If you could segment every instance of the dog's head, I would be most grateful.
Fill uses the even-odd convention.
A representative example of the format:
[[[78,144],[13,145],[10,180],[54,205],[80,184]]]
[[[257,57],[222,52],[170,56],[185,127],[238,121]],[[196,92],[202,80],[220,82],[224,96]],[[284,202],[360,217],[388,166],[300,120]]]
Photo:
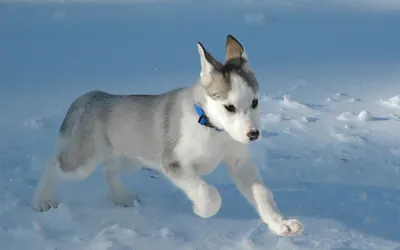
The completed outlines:
[[[201,68],[200,79],[201,85],[204,89],[205,97],[204,109],[211,122],[216,126],[225,130],[234,139],[243,143],[249,143],[256,140],[260,134],[260,112],[258,106],[258,83],[254,73],[249,67],[248,58],[243,47],[237,39],[228,34],[226,42],[226,57],[224,65],[216,60],[204,47],[199,41],[198,46],[198,50],[201,61]]]

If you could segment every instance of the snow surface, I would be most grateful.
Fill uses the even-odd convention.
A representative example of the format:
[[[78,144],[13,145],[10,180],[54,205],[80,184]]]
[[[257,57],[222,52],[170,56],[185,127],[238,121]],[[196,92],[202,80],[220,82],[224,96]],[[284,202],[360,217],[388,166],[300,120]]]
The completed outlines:
[[[103,250],[154,249],[253,249],[352,250],[364,249],[400,250],[400,51],[399,12],[360,13],[349,10],[300,10],[296,11],[272,10],[250,1],[247,5],[226,8],[223,4],[160,1],[153,5],[107,5],[73,4],[51,5],[0,4],[0,104],[3,113],[0,130],[0,250],[86,249]],[[156,173],[144,170],[123,176],[127,187],[141,197],[143,204],[135,208],[118,208],[111,203],[106,185],[99,171],[83,182],[63,182],[58,191],[60,207],[42,214],[31,209],[33,195],[43,166],[54,151],[57,130],[68,106],[77,95],[92,89],[101,89],[117,93],[159,93],[175,87],[188,86],[198,77],[200,65],[195,43],[199,40],[218,58],[223,58],[225,38],[228,33],[235,35],[246,46],[252,67],[256,70],[261,86],[260,106],[262,110],[263,139],[251,146],[252,155],[266,183],[273,190],[278,206],[286,216],[300,219],[306,226],[302,236],[290,238],[273,236],[240,194],[222,166],[205,179],[219,188],[223,201],[222,208],[216,216],[205,220],[194,215],[187,199],[163,177]],[[399,1],[378,1],[395,3]]]
[[[386,11],[400,10],[400,0],[220,0],[223,4],[247,6],[251,5],[262,6],[266,6],[269,8],[289,9],[298,8],[316,8],[321,9],[328,8],[348,9],[362,11],[369,11],[373,10]],[[1,0],[1,2],[12,3],[28,3],[32,4],[43,3],[61,4],[68,3],[87,3],[94,4],[101,3],[146,4],[153,4],[164,3],[179,2],[196,3],[196,0]],[[258,13],[256,18],[258,21],[260,16]]]

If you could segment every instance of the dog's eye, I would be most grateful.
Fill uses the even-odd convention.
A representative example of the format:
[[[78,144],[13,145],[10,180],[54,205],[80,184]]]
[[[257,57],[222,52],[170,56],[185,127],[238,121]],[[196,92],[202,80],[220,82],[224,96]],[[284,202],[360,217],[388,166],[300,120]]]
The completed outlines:
[[[252,102],[251,106],[253,109],[257,108],[258,104],[258,99],[254,99]]]
[[[233,105],[224,105],[225,109],[229,112],[234,113],[236,110],[235,106]]]

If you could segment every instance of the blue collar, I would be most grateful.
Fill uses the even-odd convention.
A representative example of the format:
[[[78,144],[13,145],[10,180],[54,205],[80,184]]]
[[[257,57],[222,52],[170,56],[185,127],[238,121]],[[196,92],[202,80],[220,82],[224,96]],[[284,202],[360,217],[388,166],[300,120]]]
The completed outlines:
[[[213,128],[220,132],[224,130],[218,128],[211,123],[203,110],[198,104],[194,104],[195,109],[197,113],[199,116],[198,123],[204,126],[211,128]]]

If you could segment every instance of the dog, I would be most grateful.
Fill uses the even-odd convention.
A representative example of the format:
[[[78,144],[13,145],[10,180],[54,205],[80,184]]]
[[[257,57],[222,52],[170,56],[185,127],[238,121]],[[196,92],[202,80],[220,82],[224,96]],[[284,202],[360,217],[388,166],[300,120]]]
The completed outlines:
[[[221,206],[221,197],[217,189],[205,181],[202,176],[209,174],[220,164],[224,164],[237,187],[247,200],[256,210],[263,221],[274,234],[281,236],[293,236],[301,234],[303,226],[298,220],[285,218],[277,207],[272,193],[260,178],[258,171],[250,156],[248,146],[260,138],[260,113],[258,105],[259,87],[255,73],[249,66],[249,61],[243,45],[233,35],[227,35],[225,47],[225,63],[219,62],[207,51],[201,42],[196,43],[201,63],[200,77],[189,87],[179,88],[157,95],[121,95],[108,93],[101,91],[90,91],[78,97],[70,106],[60,127],[56,153],[45,168],[34,197],[34,210],[45,211],[57,207],[58,202],[54,198],[57,185],[60,180],[83,180],[93,173],[97,166],[101,164],[105,179],[109,186],[112,202],[123,207],[134,206],[138,201],[138,197],[128,192],[123,186],[120,175],[128,171],[146,167],[164,174],[169,181],[185,193],[187,198],[193,203],[193,212],[200,217],[207,218],[216,214]]]

